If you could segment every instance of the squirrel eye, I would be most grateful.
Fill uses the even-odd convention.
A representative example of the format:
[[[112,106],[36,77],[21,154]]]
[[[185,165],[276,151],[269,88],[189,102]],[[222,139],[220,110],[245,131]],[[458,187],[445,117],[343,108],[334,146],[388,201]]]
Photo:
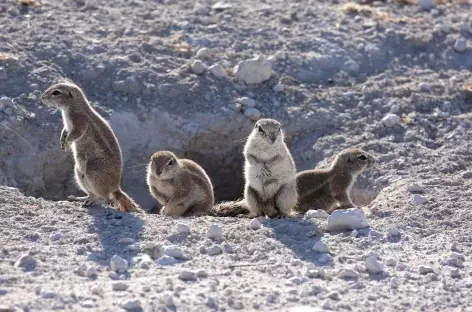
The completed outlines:
[[[168,162],[168,166],[170,166],[174,164],[176,162],[174,161],[176,160],[172,159]]]
[[[258,129],[259,132],[264,133],[263,129],[259,126]]]
[[[360,160],[364,160],[363,161],[367,159],[368,158],[364,155],[362,155],[358,157]]]
[[[60,94],[61,94],[61,92],[57,90],[54,90],[52,93],[52,95],[56,96]]]

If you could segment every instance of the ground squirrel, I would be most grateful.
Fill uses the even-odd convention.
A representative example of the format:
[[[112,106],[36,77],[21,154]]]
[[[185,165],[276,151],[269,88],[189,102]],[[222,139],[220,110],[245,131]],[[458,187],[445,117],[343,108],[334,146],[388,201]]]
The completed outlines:
[[[280,123],[273,119],[260,119],[256,123],[254,128],[248,138],[244,148],[245,166],[244,165],[245,181],[244,199],[236,202],[229,202],[220,204],[219,211],[246,211],[247,217],[264,216],[273,217],[280,216],[278,217],[288,216],[295,205],[297,201],[296,176],[296,168],[292,157],[284,141],[284,134]]]
[[[71,83],[59,83],[51,86],[42,94],[42,100],[45,105],[61,109],[64,126],[61,135],[61,147],[66,151],[72,150],[75,163],[75,177],[78,185],[88,196],[82,197],[69,196],[67,200],[76,201],[83,201],[83,206],[90,206],[97,203],[102,199],[108,204],[114,202],[120,211],[141,211],[139,206],[121,189],[122,175],[122,156],[118,141],[109,125],[92,107],[79,87]]]
[[[169,216],[201,216],[210,214],[214,204],[214,196],[213,187],[210,179],[202,167],[192,160],[186,159],[180,159],[173,153],[169,151],[160,151],[153,154],[148,165],[147,176],[147,183],[150,191],[154,198],[163,206],[161,214]]]
[[[350,148],[341,151],[335,158],[329,169],[316,169],[299,172],[297,176],[298,202],[292,213],[295,216],[299,216],[311,209],[322,209],[329,213],[336,209],[336,204],[339,203],[339,209],[353,208],[354,206],[349,196],[349,192],[355,180],[356,176],[374,165],[376,161],[373,155],[360,149]]]

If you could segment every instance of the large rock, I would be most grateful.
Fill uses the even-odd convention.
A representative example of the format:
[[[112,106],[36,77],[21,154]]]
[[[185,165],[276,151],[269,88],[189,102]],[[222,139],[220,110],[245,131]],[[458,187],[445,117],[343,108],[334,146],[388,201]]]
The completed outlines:
[[[238,80],[247,84],[256,84],[261,83],[269,79],[273,73],[271,63],[267,59],[262,56],[257,56],[255,58],[239,62],[235,67],[234,70],[237,80]]]
[[[360,209],[356,208],[352,208],[348,209],[342,209],[334,210],[328,218],[327,231],[346,230],[353,230],[367,227],[369,226],[366,219],[364,212]]]

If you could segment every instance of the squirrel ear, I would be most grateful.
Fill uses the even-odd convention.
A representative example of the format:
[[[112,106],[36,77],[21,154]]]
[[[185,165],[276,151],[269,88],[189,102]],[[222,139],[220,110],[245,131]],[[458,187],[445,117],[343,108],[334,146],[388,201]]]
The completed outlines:
[[[72,99],[73,97],[71,90],[70,92],[69,90],[69,95]]]

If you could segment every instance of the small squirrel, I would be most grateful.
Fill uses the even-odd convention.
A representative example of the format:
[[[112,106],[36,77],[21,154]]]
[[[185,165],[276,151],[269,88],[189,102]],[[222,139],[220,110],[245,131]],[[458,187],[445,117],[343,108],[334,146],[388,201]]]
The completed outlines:
[[[349,196],[349,193],[357,175],[372,167],[376,161],[373,155],[360,149],[350,148],[341,151],[335,158],[331,165],[328,169],[316,169],[299,172],[297,176],[298,202],[292,212],[292,216],[301,216],[310,209],[322,209],[329,213],[336,209],[342,209],[352,208],[354,206]],[[338,208],[335,205],[339,204]]]
[[[74,156],[76,181],[78,185],[88,196],[82,197],[69,196],[67,200],[83,202],[83,206],[90,206],[99,202],[100,198],[105,200],[108,205],[114,202],[119,210],[129,212],[133,211],[142,212],[141,208],[121,189],[122,177],[122,153],[117,139],[108,123],[92,107],[79,87],[71,83],[59,83],[51,86],[42,94],[42,100],[45,105],[61,109],[64,126],[61,135],[61,147],[66,151],[71,150]]]

